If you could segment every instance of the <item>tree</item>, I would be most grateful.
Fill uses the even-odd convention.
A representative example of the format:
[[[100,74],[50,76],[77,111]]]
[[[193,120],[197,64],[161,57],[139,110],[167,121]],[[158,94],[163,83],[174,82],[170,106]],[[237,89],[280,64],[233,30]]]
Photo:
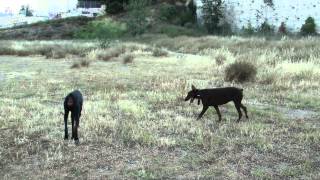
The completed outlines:
[[[282,34],[283,35],[287,34],[287,30],[285,22],[281,22],[281,24],[279,28],[278,29],[278,33]]]
[[[20,10],[19,13],[20,14],[22,14],[28,17],[33,16],[33,10],[31,10],[31,8],[27,5],[22,5]]]
[[[28,5],[26,8],[26,16],[28,17],[33,16],[33,10],[30,9]]]
[[[196,22],[197,16],[197,7],[194,2],[194,0],[188,0],[186,4],[188,9],[189,12],[190,10],[190,13],[193,19],[192,18],[192,22]]]
[[[255,29],[252,25],[250,21],[249,21],[247,25],[248,26],[243,26],[242,29],[242,33],[245,35],[253,35],[255,33]]]
[[[259,34],[260,33],[264,35],[269,35],[273,34],[275,30],[274,31],[274,26],[270,25],[266,19],[260,26],[260,28],[259,26],[257,30]]]
[[[212,34],[217,34],[221,33],[221,28],[220,23],[223,18],[224,18],[223,11],[224,10],[223,1],[221,0],[202,0],[203,5],[202,8],[203,15],[204,25],[209,33]]]
[[[315,21],[313,17],[308,17],[305,21],[305,22],[302,26],[300,31],[302,35],[312,35],[316,34],[316,25]]]
[[[139,35],[144,33],[148,25],[148,21],[146,20],[147,14],[148,12],[146,8],[150,3],[150,1],[148,0],[130,0],[128,6],[128,15],[127,22],[128,28],[132,35]]]
[[[267,6],[272,7],[274,7],[274,3],[273,0],[264,0],[264,2]]]
[[[104,0],[104,1],[106,4],[106,12],[109,14],[116,14],[120,13],[124,11],[126,6],[129,2],[129,0]]]

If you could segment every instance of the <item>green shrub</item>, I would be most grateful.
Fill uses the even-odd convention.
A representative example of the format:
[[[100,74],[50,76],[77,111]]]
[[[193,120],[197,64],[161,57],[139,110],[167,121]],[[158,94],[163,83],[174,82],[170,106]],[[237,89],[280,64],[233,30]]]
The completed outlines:
[[[103,20],[90,22],[83,28],[75,33],[74,37],[76,38],[85,39],[109,39],[118,38],[125,34],[127,31],[127,29],[125,25],[121,23],[115,22],[111,20],[107,19]]]
[[[117,14],[123,12],[125,9],[125,7],[128,2],[128,0],[107,0],[107,4],[106,11],[108,14]]]
[[[308,17],[305,22],[302,26],[300,32],[303,35],[312,35],[316,34],[316,24],[314,18],[310,17]]]
[[[157,27],[156,32],[157,33],[165,34],[169,36],[170,37],[174,37],[186,35],[184,36],[199,36],[204,34],[204,32],[202,30],[198,29],[190,29],[179,26],[173,25],[162,25],[164,26]]]
[[[220,27],[221,27],[221,31],[220,34],[223,35],[232,35],[233,33],[232,29],[231,24],[225,21],[225,22],[222,23]]]
[[[228,81],[233,81],[241,83],[244,82],[252,80],[256,77],[257,71],[256,67],[252,64],[248,62],[242,61],[238,62],[233,63],[226,67],[225,72],[225,80]]]
[[[146,30],[148,26],[148,22],[146,19],[147,16],[148,18],[148,13],[147,9],[146,9],[149,4],[149,0],[130,0],[129,3],[128,8],[129,14],[128,12],[128,17],[126,22],[130,33],[133,35],[139,35],[143,34]]]
[[[265,35],[269,35],[274,34],[275,30],[274,32],[274,27],[271,25],[266,21],[264,22],[259,26],[261,27],[258,27],[258,31],[257,32]]]
[[[242,27],[242,31],[241,29],[242,34],[247,35],[253,35],[255,33],[255,29],[250,22],[249,22],[246,27]]]
[[[159,19],[163,21],[171,23],[176,25],[183,26],[188,23],[190,23],[194,24],[196,20],[196,15],[193,8],[192,7],[188,7],[182,6],[182,7],[164,3],[165,4],[161,4],[159,10]]]
[[[175,6],[170,4],[164,3],[165,4],[161,4],[159,10],[159,16],[161,20],[168,21],[168,20],[171,21],[173,19],[177,17],[178,12]]]
[[[180,20],[180,25],[184,26],[185,24],[190,23],[195,23],[195,19],[194,15],[190,10],[186,9],[183,11],[182,10],[179,16]]]

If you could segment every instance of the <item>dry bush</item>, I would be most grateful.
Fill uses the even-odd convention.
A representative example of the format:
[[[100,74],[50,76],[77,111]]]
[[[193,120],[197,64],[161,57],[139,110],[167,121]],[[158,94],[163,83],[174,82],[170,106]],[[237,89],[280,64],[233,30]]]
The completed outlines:
[[[259,78],[259,83],[267,85],[271,84],[276,83],[277,79],[279,78],[279,74],[275,71],[269,71],[271,70],[267,71],[261,74]]]
[[[225,80],[228,81],[233,81],[241,83],[252,80],[256,77],[257,72],[257,68],[252,64],[248,62],[242,61],[238,61],[240,62],[235,62],[227,66],[225,70]]]
[[[183,53],[187,53],[196,54],[203,50],[208,49],[217,49],[222,47],[221,41],[222,42],[225,40],[221,38],[219,40],[214,36],[203,37],[199,38],[192,38],[185,36],[179,36],[181,37],[171,38],[163,38],[161,39],[156,41],[155,44],[160,47],[164,47],[171,50],[176,51]]]
[[[131,52],[138,51],[143,49],[143,47],[141,47],[135,44],[129,44],[127,45],[123,45],[122,48],[124,48],[126,51]]]
[[[75,62],[70,68],[72,69],[76,69],[81,68],[81,64],[79,62]]]
[[[65,58],[68,53],[67,54],[64,50],[58,49],[53,49],[49,51],[48,51],[44,54],[46,58],[60,59]]]
[[[143,51],[146,52],[153,52],[154,48],[147,46],[149,47],[144,48]]]
[[[159,48],[154,48],[152,52],[152,56],[157,57],[164,57],[168,56],[168,52],[163,49]]]
[[[112,48],[101,51],[98,51],[97,58],[98,59],[105,61],[109,61],[113,59],[114,58],[118,57],[122,54],[125,53],[125,48],[121,47],[115,47],[117,48]]]
[[[120,57],[121,61],[125,64],[132,63],[134,59],[134,56],[130,54],[125,54],[127,55],[122,55],[124,56]]]
[[[71,67],[71,69],[76,69],[84,67],[87,67],[85,68],[89,67],[90,63],[88,60],[86,60],[82,59],[82,60],[75,62]]]
[[[64,58],[68,55],[74,55],[80,57],[82,57],[89,51],[94,47],[94,44],[86,43],[79,43],[64,41],[1,41],[0,44],[0,55],[11,55],[24,56],[41,55],[46,57],[47,58],[53,58],[55,59]]]
[[[82,67],[89,67],[90,63],[90,62],[86,60],[82,60],[80,63]]]
[[[221,54],[219,54],[215,56],[215,61],[217,65],[221,65],[224,64],[224,63],[227,59],[225,55]]]
[[[6,47],[4,47],[0,46],[0,55],[15,55],[16,53],[13,49]]]

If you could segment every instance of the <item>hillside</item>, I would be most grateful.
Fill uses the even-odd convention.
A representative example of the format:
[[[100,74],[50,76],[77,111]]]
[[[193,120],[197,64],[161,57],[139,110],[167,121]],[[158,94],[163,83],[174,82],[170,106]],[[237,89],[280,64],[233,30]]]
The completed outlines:
[[[91,21],[95,19],[91,18],[83,17],[72,17],[74,18],[69,18],[56,20],[52,20],[44,22],[41,22],[24,26],[0,30],[0,39],[1,39],[7,40],[12,39],[38,40],[41,39],[43,40],[56,39],[71,39],[73,35],[74,31],[86,25]]]
[[[133,14],[129,11],[113,15],[109,15],[101,16],[96,18],[78,17],[47,21],[8,29],[0,30],[0,39],[5,40],[23,39],[26,40],[43,40],[66,39],[84,39],[92,39],[101,38],[101,34],[108,34],[111,32],[115,32],[122,31],[116,35],[118,36],[112,37],[118,39],[124,36],[128,37],[133,35],[132,30],[138,29],[142,25],[140,17],[145,17],[144,23],[143,21],[144,28],[141,28],[144,34],[165,34],[172,37],[181,35],[196,36],[204,34],[204,31],[199,29],[196,25],[194,19],[182,2],[177,2],[173,3],[169,1],[161,1],[147,7],[143,13]],[[133,18],[132,16],[137,16],[137,18]],[[120,26],[125,26],[125,28],[119,27]],[[84,34],[79,34],[79,32]]]

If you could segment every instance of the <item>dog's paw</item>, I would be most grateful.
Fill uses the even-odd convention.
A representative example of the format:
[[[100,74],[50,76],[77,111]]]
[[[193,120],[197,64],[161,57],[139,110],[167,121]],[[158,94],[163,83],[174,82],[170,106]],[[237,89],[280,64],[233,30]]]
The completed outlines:
[[[79,145],[80,144],[79,139],[78,139],[74,141],[75,143],[75,145]]]

